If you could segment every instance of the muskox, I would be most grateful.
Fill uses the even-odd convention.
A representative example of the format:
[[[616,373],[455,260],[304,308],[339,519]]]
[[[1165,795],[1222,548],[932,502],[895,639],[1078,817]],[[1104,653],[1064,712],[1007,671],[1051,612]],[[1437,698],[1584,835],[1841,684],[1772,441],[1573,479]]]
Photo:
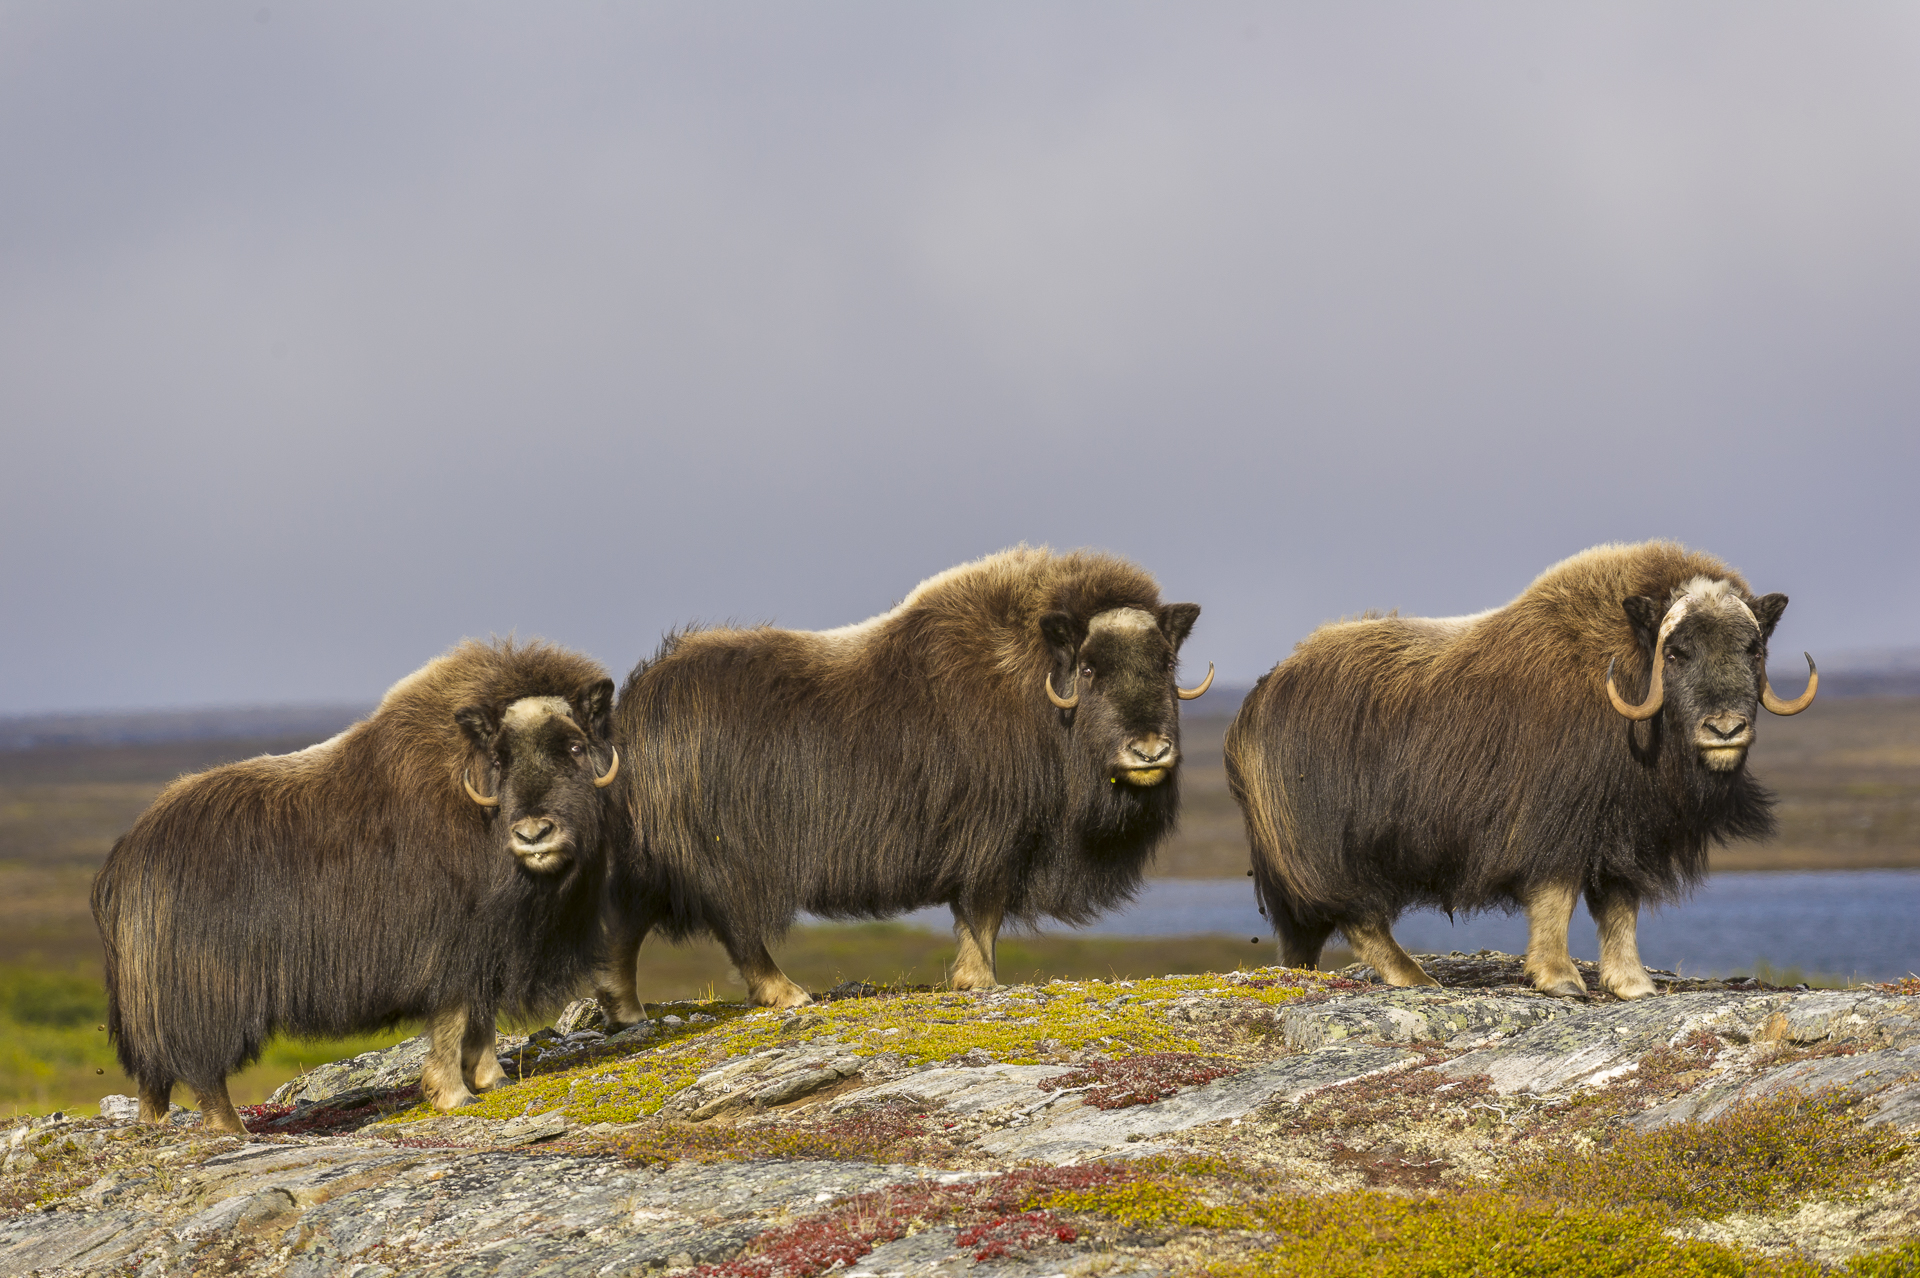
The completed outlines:
[[[802,909],[836,918],[875,918],[937,903],[951,906],[959,952],[950,977],[956,989],[995,984],[995,944],[1002,922],[1047,916],[1078,923],[1129,897],[1178,811],[1179,701],[1202,693],[1176,689],[1176,656],[1201,610],[1194,604],[1161,604],[1154,579],[1131,563],[1093,552],[1055,553],[1023,546],[957,567],[923,582],[891,612],[837,630],[719,629],[676,634],[625,682],[615,713],[615,739],[631,762],[620,783],[634,838],[616,857],[609,893],[611,961],[600,994],[616,1022],[638,1019],[634,964],[640,942],[653,930],[677,939],[706,930],[722,941],[756,1004],[794,1007],[809,996],[783,974],[766,949]]]
[[[124,1070],[138,1085],[142,1121],[164,1122],[175,1080],[189,1084],[210,1127],[244,1133],[224,1080],[258,1055],[268,1035],[336,1036],[424,1018],[433,1038],[421,1078],[424,1095],[441,1110],[459,1106],[505,1078],[493,1050],[496,1011],[545,1007],[582,983],[594,966],[608,849],[619,815],[605,796],[620,764],[608,740],[613,684],[597,663],[554,646],[466,641],[394,686],[368,719],[305,751],[232,763],[173,782],[116,844],[94,883],[91,907],[105,945],[110,1032]]]
[[[1408,906],[1431,905],[1453,912],[1521,906],[1531,927],[1525,970],[1537,989],[1563,997],[1586,992],[1565,943],[1569,918],[1582,893],[1599,929],[1601,985],[1622,999],[1653,992],[1635,942],[1639,904],[1675,899],[1704,877],[1710,843],[1772,832],[1771,797],[1744,767],[1759,704],[1778,714],[1796,714],[1814,699],[1817,672],[1797,702],[1776,699],[1766,681],[1767,643],[1789,600],[1779,593],[1754,598],[1743,579],[1720,561],[1666,542],[1596,547],[1553,566],[1505,608],[1444,620],[1377,616],[1322,626],[1258,683],[1230,727],[1225,747],[1229,782],[1245,816],[1258,892],[1288,965],[1312,967],[1336,927],[1385,980],[1398,986],[1434,983],[1392,938],[1391,923]],[[1624,698],[1618,684],[1642,691],[1637,704]]]

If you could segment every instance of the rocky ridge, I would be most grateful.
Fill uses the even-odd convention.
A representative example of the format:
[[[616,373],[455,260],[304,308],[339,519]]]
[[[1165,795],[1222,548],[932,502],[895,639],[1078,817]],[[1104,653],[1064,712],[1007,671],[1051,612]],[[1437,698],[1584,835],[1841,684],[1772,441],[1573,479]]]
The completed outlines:
[[[167,1129],[136,1126],[127,1101],[106,1104],[99,1120],[52,1116],[8,1127],[0,1178],[0,1273],[224,1273],[302,1275],[641,1273],[692,1268],[740,1275],[1175,1273],[1233,1264],[1276,1243],[1268,1199],[1358,1191],[1415,1196],[1493,1184],[1527,1156],[1709,1126],[1778,1097],[1844,1109],[1847,1130],[1887,1151],[1870,1186],[1715,1214],[1668,1213],[1662,1237],[1725,1248],[1755,1264],[1833,1266],[1920,1236],[1920,1167],[1889,1135],[1920,1128],[1920,987],[1789,990],[1653,974],[1662,996],[1634,1002],[1546,999],[1523,986],[1516,957],[1488,954],[1423,957],[1442,988],[1388,989],[1361,968],[1334,975],[1277,970],[1153,981],[1065,982],[971,993],[844,986],[794,1013],[708,1003],[653,1006],[650,1021],[609,1037],[591,1000],[576,1004],[549,1030],[499,1040],[501,1063],[518,1081],[451,1116],[418,1105],[420,1040],[311,1071],[247,1114],[253,1140],[204,1136],[186,1110]],[[1186,1212],[1141,1213],[1147,1193],[1188,1194]]]

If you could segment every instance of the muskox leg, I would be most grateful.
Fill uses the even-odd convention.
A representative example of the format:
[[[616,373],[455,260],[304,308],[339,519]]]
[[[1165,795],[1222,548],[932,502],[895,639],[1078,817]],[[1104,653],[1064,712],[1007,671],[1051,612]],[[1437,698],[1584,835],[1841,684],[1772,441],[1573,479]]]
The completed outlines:
[[[163,1084],[156,1082],[142,1082],[138,1088],[139,1103],[139,1121],[144,1124],[164,1124],[168,1121],[171,1105],[172,1079]]]
[[[1384,921],[1343,922],[1340,927],[1352,946],[1358,959],[1372,967],[1386,983],[1397,986],[1438,986],[1438,982],[1424,971],[1393,938],[1389,924]]]
[[[232,1103],[225,1080],[221,1079],[207,1086],[193,1086],[196,1102],[202,1114],[203,1127],[236,1135],[247,1135],[248,1131]]]
[[[469,1018],[465,1004],[455,1004],[429,1017],[427,1027],[432,1042],[422,1070],[421,1084],[423,1095],[437,1109],[448,1111],[473,1102],[477,1099],[466,1085],[462,1068],[463,1045],[468,1030]]]
[[[506,1081],[507,1076],[499,1062],[496,1051],[496,1024],[493,1015],[482,1016],[470,1013],[461,1041],[461,1073],[466,1086],[474,1093],[489,1091]]]
[[[1568,950],[1567,935],[1571,916],[1580,893],[1574,885],[1553,884],[1536,888],[1525,902],[1529,926],[1529,942],[1523,970],[1538,991],[1557,997],[1584,997],[1587,991],[1583,979]]]
[[[1638,899],[1631,895],[1615,892],[1600,895],[1589,891],[1588,904],[1596,922],[1600,947],[1599,966],[1602,987],[1620,999],[1637,999],[1655,993],[1655,989],[1646,972],[1637,948],[1637,929]]]
[[[610,1033],[647,1020],[637,987],[637,964],[640,948],[649,930],[647,925],[620,919],[608,924],[608,952],[605,964],[595,975],[595,995],[608,1021]]]
[[[747,987],[749,1001],[755,1005],[779,1008],[796,1007],[812,1001],[809,993],[788,978],[771,957],[763,943],[756,941],[738,944],[728,939],[726,943],[729,954]]]
[[[956,959],[950,972],[950,987],[959,990],[991,988],[997,984],[996,948],[998,931],[1003,918],[1003,908],[997,904],[978,906],[965,911],[957,904],[952,907],[955,920],[954,929],[957,945]]]
[[[1303,920],[1284,904],[1272,904],[1273,897],[1269,895],[1267,909],[1271,924],[1278,938],[1281,963],[1286,967],[1311,970],[1317,968],[1326,942],[1335,927],[1334,922],[1316,919]]]

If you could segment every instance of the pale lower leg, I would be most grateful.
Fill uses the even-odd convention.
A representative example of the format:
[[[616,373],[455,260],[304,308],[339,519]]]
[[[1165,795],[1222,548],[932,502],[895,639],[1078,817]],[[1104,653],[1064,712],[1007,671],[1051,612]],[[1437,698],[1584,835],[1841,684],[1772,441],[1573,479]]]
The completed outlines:
[[[1600,946],[1599,967],[1602,987],[1620,999],[1636,999],[1656,993],[1640,957],[1637,946],[1638,899],[1626,896],[1610,896],[1597,901],[1589,897],[1589,907],[1595,916]]]
[[[637,958],[648,929],[642,927],[637,929],[621,928],[610,940],[607,964],[595,974],[596,997],[609,1023],[609,1030],[616,1030],[646,1020],[644,1007],[638,996],[637,981]]]
[[[1568,950],[1567,935],[1572,913],[1578,898],[1578,889],[1571,885],[1549,885],[1537,888],[1525,902],[1529,926],[1529,941],[1523,970],[1537,990],[1558,997],[1581,997],[1587,993],[1584,981]]]
[[[495,1048],[496,1040],[496,1027],[493,1017],[469,1018],[461,1045],[461,1069],[464,1082],[475,1093],[489,1091],[504,1082],[507,1077],[499,1062]]]
[[[811,994],[789,979],[774,961],[762,943],[754,942],[750,946],[728,947],[747,989],[749,1002],[757,1005],[778,1008],[791,1008],[811,1002]]]
[[[1393,938],[1389,925],[1382,922],[1354,922],[1341,924],[1341,929],[1353,947],[1357,958],[1373,968],[1386,983],[1397,986],[1438,986],[1438,982],[1424,971]]]
[[[248,1131],[232,1104],[225,1081],[221,1080],[206,1088],[194,1087],[196,1102],[202,1114],[203,1126],[215,1130],[244,1136]]]
[[[957,945],[956,959],[950,972],[950,984],[953,989],[963,990],[991,988],[997,984],[996,948],[998,931],[1003,917],[1001,907],[993,906],[964,913],[956,905],[953,909],[955,920],[954,929]]]
[[[429,1052],[423,1065],[421,1081],[423,1096],[438,1110],[449,1111],[477,1100],[466,1084],[462,1067],[463,1043],[468,1027],[468,1014],[464,1005],[456,1005],[434,1014],[428,1021],[430,1040]]]

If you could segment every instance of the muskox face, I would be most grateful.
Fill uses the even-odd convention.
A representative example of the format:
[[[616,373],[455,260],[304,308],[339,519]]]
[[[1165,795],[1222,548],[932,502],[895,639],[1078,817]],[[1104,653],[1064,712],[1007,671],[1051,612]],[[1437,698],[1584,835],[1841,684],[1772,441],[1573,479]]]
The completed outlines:
[[[1609,692],[1617,709],[1632,719],[1645,719],[1662,712],[1683,741],[1690,742],[1703,766],[1714,772],[1733,772],[1742,767],[1755,737],[1755,719],[1762,704],[1775,713],[1794,714],[1812,701],[1817,676],[1797,703],[1784,703],[1773,695],[1766,679],[1767,643],[1789,600],[1776,592],[1750,602],[1725,582],[1699,578],[1662,603],[1639,595],[1622,601],[1643,650],[1649,653],[1654,668],[1646,701],[1637,708],[1622,702],[1609,679]]]
[[[569,697],[543,696],[520,698],[502,707],[468,706],[454,716],[473,746],[476,761],[464,782],[469,798],[495,811],[494,827],[505,846],[527,870],[547,874],[565,869],[600,840],[604,790],[618,770],[618,758],[608,742],[613,684],[602,678]]]
[[[1093,615],[1082,630],[1069,613],[1055,612],[1041,617],[1040,626],[1055,659],[1047,690],[1055,705],[1072,715],[1074,737],[1116,781],[1146,788],[1166,779],[1179,762],[1178,698],[1198,696],[1206,686],[1189,693],[1175,688],[1177,654],[1200,612],[1196,604],[1163,605],[1153,612],[1132,608],[1111,609]]]

